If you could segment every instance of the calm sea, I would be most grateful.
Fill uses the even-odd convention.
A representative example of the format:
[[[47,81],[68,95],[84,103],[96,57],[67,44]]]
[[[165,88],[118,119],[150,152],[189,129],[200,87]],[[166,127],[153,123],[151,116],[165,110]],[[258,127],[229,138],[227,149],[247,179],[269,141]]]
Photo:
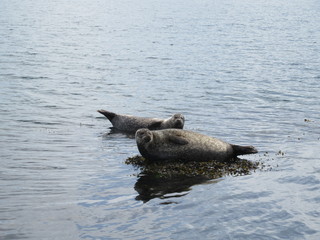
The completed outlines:
[[[49,1],[31,0],[0,0],[0,239],[104,239],[320,239],[320,163],[319,159],[320,139],[320,2],[316,0],[174,0],[53,0]],[[269,170],[258,170],[246,176],[227,176],[200,183],[195,179],[159,179],[154,176],[139,175],[139,170],[125,163],[126,158],[139,154],[134,140],[122,134],[109,134],[110,123],[95,110],[102,108],[119,113],[150,117],[166,118],[175,113],[183,113],[186,118],[185,128],[222,139],[231,143],[253,145],[260,151],[258,155],[245,156],[248,160],[264,162]],[[149,196],[148,201],[141,196]]]

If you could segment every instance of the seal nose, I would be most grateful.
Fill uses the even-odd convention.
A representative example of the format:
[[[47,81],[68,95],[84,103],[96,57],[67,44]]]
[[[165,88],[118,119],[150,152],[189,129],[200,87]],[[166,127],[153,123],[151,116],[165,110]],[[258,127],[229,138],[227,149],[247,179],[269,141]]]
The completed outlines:
[[[146,143],[150,141],[151,141],[151,137],[148,135],[144,135],[146,136],[142,136],[144,137],[142,138],[145,143],[146,141]]]
[[[175,124],[174,124],[176,128],[182,128],[183,126],[183,119],[182,118],[178,118],[176,119],[175,120]]]

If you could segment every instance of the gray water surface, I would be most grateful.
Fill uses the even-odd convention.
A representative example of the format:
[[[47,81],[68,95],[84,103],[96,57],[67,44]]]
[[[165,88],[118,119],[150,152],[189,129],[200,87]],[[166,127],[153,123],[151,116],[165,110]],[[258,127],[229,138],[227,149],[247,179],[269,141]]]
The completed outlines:
[[[320,167],[319,158],[320,136],[320,86],[320,2],[315,0],[272,1],[252,0],[239,1],[227,0],[172,1],[142,0],[80,0],[61,1],[0,0],[0,239],[234,239],[320,239]],[[165,118],[178,111],[186,116],[185,128],[222,139],[230,143],[252,145],[260,151],[258,155],[244,156],[248,160],[265,162],[267,170],[259,170],[245,176],[229,176],[204,182],[198,179],[163,179],[159,182],[155,176],[139,175],[139,170],[125,163],[126,158],[139,154],[133,139],[121,134],[109,134],[110,123],[95,110],[103,108],[118,113]]]

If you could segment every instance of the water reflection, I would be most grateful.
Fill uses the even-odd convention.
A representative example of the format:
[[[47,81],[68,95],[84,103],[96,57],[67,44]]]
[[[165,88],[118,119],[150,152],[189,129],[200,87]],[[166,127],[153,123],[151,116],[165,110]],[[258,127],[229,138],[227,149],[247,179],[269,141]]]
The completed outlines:
[[[197,161],[183,162],[178,160],[174,162],[163,162],[149,161],[140,156],[134,156],[126,160],[126,164],[130,164],[140,170],[137,181],[135,184],[134,189],[139,193],[135,200],[139,200],[146,202],[154,198],[159,198],[163,199],[176,197],[180,197],[186,195],[193,185],[206,183],[210,180],[214,179],[218,181],[224,176],[229,175],[246,175],[251,173],[251,171],[259,168],[263,168],[263,165],[259,162],[254,162],[247,160],[238,158],[230,160],[227,162],[218,162],[214,161],[202,162]]]
[[[111,135],[122,135],[130,139],[135,139],[135,134],[129,132],[123,131],[113,127],[109,127],[109,131],[104,133],[102,136],[105,138],[107,138]]]
[[[143,201],[144,203],[154,198],[159,198],[164,199],[177,197],[181,197],[186,195],[193,185],[204,183],[210,179],[205,176],[173,176],[167,177],[161,176],[154,174],[145,172],[140,174],[134,188],[138,192],[138,196],[134,199]],[[174,193],[173,195],[170,193]]]

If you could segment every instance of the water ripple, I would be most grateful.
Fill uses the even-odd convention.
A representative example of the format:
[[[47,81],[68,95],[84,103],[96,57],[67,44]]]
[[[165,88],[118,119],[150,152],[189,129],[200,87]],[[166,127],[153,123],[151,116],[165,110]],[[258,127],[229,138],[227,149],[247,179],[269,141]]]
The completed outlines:
[[[319,211],[319,167],[318,163],[319,135],[319,80],[320,76],[319,21],[319,4],[315,1],[251,1],[210,0],[190,1],[114,1],[87,0],[75,1],[40,1],[13,0],[1,1],[0,14],[0,115],[0,205],[0,239],[142,239],[316,239],[320,238]],[[125,159],[139,153],[133,136],[110,132],[108,120],[99,116],[96,110],[101,108],[125,114],[164,118],[178,112],[186,116],[185,128],[216,137],[235,144],[255,145],[261,153],[249,159],[263,161],[267,169],[245,176],[233,177],[229,176],[213,181],[179,178],[161,182],[158,176],[137,176],[140,171],[125,164]]]

